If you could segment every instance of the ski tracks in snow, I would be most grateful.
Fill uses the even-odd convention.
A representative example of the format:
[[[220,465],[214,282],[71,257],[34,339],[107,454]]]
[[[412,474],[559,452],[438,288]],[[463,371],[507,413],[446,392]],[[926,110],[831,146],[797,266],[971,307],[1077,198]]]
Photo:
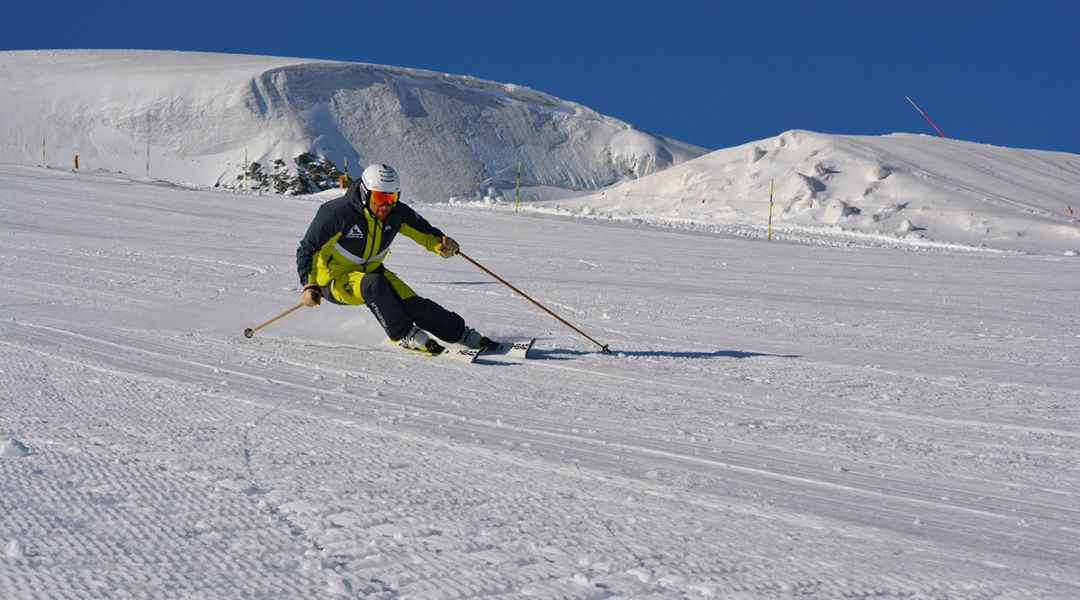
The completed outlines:
[[[287,596],[298,589],[334,589],[368,594],[433,593],[469,596],[531,591],[543,596],[630,595],[676,589],[704,595],[731,592],[771,595],[800,591],[828,594],[860,588],[849,567],[866,559],[854,549],[879,546],[883,527],[898,570],[914,562],[927,570],[938,548],[977,546],[965,569],[1002,582],[1033,568],[1047,569],[1046,557],[1065,565],[1075,552],[1076,532],[1062,536],[1080,517],[1064,496],[1028,487],[1020,498],[978,480],[952,480],[865,458],[841,469],[828,451],[799,451],[756,435],[777,428],[812,430],[818,442],[842,438],[841,432],[821,433],[836,416],[819,413],[820,423],[782,423],[744,409],[738,422],[666,426],[603,416],[630,394],[680,393],[668,380],[640,375],[669,360],[622,360],[629,369],[612,368],[610,357],[586,357],[581,367],[543,360],[492,370],[541,395],[491,391],[491,402],[437,385],[441,377],[484,365],[450,365],[415,356],[432,374],[406,379],[393,353],[364,353],[364,364],[331,354],[281,360],[222,338],[155,337],[150,332],[117,330],[83,333],[19,322],[3,326],[5,345],[58,367],[93,373],[90,382],[123,381],[110,403],[151,390],[149,400],[170,406],[175,394],[198,396],[208,424],[234,413],[231,454],[207,447],[212,465],[197,465],[190,447],[134,455],[130,465],[148,462],[152,478],[125,491],[119,504],[130,507],[146,495],[152,506],[173,496],[186,506],[189,493],[173,487],[151,492],[165,473],[213,491],[208,497],[230,498],[249,519],[275,522],[281,552],[297,551],[306,558],[292,565],[308,578],[300,588],[264,588]],[[947,572],[932,570],[897,580],[890,593],[933,594],[963,591]],[[581,410],[573,427],[554,408],[565,405],[574,387],[609,379],[591,400],[608,411]],[[169,418],[151,410],[153,426],[139,438],[182,440],[189,408]],[[755,545],[781,543],[785,535],[812,544],[791,547],[785,557],[753,555]],[[847,551],[830,546],[833,563],[803,551],[841,534]],[[708,402],[737,402],[751,396],[752,385],[731,386]],[[1065,566],[1042,575],[1068,587],[1077,583]],[[198,536],[200,528],[219,532],[219,522],[200,518],[185,535]],[[732,531],[753,531],[754,545],[735,539]],[[109,473],[84,466],[88,479],[109,479]],[[559,372],[563,388],[540,385]],[[220,432],[206,431],[205,442],[220,444]],[[551,547],[540,553],[536,540],[547,539]],[[683,397],[682,408],[694,411],[694,400]],[[680,530],[678,546],[667,533]],[[187,356],[194,344],[202,356]]]

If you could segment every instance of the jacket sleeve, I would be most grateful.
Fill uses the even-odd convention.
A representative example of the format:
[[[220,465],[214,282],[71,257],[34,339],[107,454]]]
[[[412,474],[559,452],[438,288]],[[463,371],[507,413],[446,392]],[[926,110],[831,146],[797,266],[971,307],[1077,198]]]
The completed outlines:
[[[296,253],[298,274],[302,285],[315,284],[312,274],[314,257],[339,229],[339,224],[331,207],[327,204],[323,204],[318,210],[306,233],[300,243]]]
[[[428,250],[432,252],[436,252],[435,247],[441,242],[442,238],[445,234],[439,229],[433,226],[425,219],[408,206],[399,204],[398,209],[405,209],[403,219],[399,231],[423,246]]]

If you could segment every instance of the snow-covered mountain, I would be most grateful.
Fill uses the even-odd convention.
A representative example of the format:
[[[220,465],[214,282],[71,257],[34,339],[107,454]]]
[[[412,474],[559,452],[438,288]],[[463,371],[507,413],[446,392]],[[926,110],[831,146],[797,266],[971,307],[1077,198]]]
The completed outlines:
[[[767,235],[773,188],[772,231],[777,239],[812,243],[923,246],[929,244],[1055,254],[1080,252],[1080,154],[1006,148],[919,135],[849,136],[796,131],[714,152],[644,132],[577,104],[522,87],[413,69],[301,59],[203,53],[89,50],[0,52],[0,162],[70,167],[77,153],[82,166],[202,186],[238,187],[245,160],[258,162],[262,173],[282,175],[315,168],[314,179],[336,182],[335,168],[350,167],[353,175],[366,163],[389,162],[402,172],[410,201],[505,203],[510,198],[520,160],[526,208],[673,225],[760,237]]]
[[[1006,148],[920,135],[858,136],[829,135],[797,130],[737,147],[719,150],[665,171],[592,194],[548,203],[553,207],[575,213],[698,227],[759,236],[768,228],[770,187],[774,201],[772,222],[775,235],[787,239],[915,245],[939,243],[1038,253],[1077,252],[1080,248],[1080,224],[1073,212],[1080,210],[1080,156],[1074,154]]]
[[[523,180],[557,187],[595,189],[651,173],[705,153],[705,149],[653,135],[574,103],[519,86],[420,70],[364,64],[273,57],[161,51],[68,50],[0,52],[0,140],[0,161],[25,164],[73,165],[77,153],[83,168],[110,170],[199,185],[235,185],[246,160],[260,162],[266,172],[276,159],[289,163],[305,151],[328,159],[340,168],[376,162],[390,162],[405,174],[412,199],[438,200],[453,196],[484,195],[513,183],[520,160]]]

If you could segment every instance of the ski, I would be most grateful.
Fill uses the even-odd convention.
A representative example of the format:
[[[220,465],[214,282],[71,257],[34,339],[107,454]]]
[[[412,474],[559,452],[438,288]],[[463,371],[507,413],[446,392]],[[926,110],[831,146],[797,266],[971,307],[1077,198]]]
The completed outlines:
[[[442,350],[437,352],[431,352],[424,350],[406,348],[391,340],[387,342],[402,352],[431,357],[440,357],[460,362],[472,363],[482,352],[482,350],[470,348],[466,346],[458,344],[454,344],[440,343]]]
[[[492,347],[484,348],[480,355],[484,357],[491,356],[505,356],[513,358],[524,359],[529,358],[529,353],[536,340],[535,338],[524,341],[518,341],[516,342],[492,340],[496,345]]]
[[[459,344],[444,344],[444,350],[438,356],[461,362],[474,362],[477,357],[483,354],[482,349],[475,349]]]
[[[442,350],[438,352],[430,352],[423,350],[404,348],[395,342],[388,340],[389,343],[403,352],[431,357],[440,357],[460,362],[473,363],[480,357],[505,357],[517,359],[527,359],[536,339],[530,339],[526,341],[493,341],[494,345],[477,350],[461,344],[440,343]]]

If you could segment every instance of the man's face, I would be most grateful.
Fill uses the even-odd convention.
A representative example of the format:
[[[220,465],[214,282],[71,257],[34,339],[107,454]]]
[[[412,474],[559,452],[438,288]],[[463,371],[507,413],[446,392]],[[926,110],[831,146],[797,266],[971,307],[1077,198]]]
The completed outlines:
[[[383,221],[390,214],[400,195],[400,192],[391,192],[371,191],[369,201],[369,210],[376,219]]]
[[[369,209],[374,217],[380,221],[384,221],[393,209],[393,204],[377,204],[371,203]]]

